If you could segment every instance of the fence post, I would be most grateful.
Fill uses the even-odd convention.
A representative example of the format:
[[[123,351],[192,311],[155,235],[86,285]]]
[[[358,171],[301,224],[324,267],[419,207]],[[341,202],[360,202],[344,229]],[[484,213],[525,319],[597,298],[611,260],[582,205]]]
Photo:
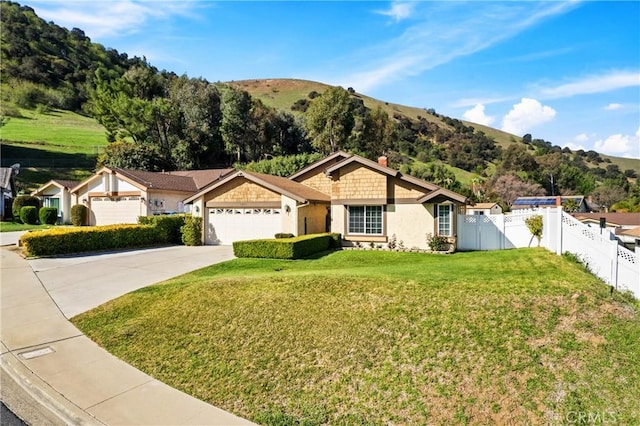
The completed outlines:
[[[614,238],[611,242],[612,249],[611,256],[611,280],[610,284],[616,288],[617,291],[618,287],[618,242]]]
[[[562,255],[563,247],[563,220],[562,222],[563,211],[561,206],[560,206],[556,208],[558,236],[558,239],[556,245],[556,254],[558,255]]]

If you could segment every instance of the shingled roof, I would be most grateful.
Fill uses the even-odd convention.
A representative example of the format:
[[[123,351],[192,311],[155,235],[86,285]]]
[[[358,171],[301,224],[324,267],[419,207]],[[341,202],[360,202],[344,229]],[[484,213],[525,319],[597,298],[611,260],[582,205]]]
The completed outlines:
[[[164,190],[168,190],[182,192],[196,192],[198,189],[192,177],[175,175],[175,174],[160,172],[150,172],[146,171],[122,169],[118,168],[113,168],[112,170],[121,175],[149,189]]]
[[[234,171],[234,169],[207,169],[205,170],[174,171],[168,173],[173,175],[180,176],[188,177],[192,178],[198,190],[199,190],[215,181],[216,181]]]

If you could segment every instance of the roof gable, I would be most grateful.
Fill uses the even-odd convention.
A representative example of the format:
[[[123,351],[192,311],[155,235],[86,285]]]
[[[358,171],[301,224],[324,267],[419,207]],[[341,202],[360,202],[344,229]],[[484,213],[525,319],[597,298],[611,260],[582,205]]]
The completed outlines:
[[[301,203],[312,201],[329,203],[330,199],[328,195],[302,184],[287,178],[277,176],[245,171],[237,171],[222,177],[222,179],[208,186],[185,200],[185,203],[189,203],[207,193],[228,183],[236,179],[243,178],[275,192],[289,197]]]
[[[158,190],[193,193],[230,173],[233,169],[214,169],[166,172],[154,172],[117,168],[103,167],[92,176],[84,181],[80,182],[73,186],[71,192],[75,192],[86,185],[98,179],[101,179],[104,173],[113,173],[142,190]]]
[[[314,170],[319,169],[323,172],[334,163],[339,162],[343,160],[352,156],[352,154],[347,153],[343,151],[338,151],[334,153],[317,161],[295,173],[290,176],[289,175],[289,179],[296,180],[304,175],[308,174]]]
[[[39,188],[32,192],[32,195],[36,196],[46,191],[48,187],[54,186],[60,189],[64,189],[69,190],[76,187],[81,182],[70,180],[53,179],[41,186]]]

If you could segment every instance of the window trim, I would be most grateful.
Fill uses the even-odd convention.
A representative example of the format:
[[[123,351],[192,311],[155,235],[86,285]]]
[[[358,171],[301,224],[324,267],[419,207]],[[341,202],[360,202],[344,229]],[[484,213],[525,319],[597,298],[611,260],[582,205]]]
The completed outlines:
[[[385,210],[384,205],[347,205],[346,208],[347,212],[346,219],[346,234],[352,236],[375,237],[380,237],[385,235]],[[380,233],[373,233],[367,232],[367,209],[371,208],[379,209],[380,214],[379,218],[380,224]],[[351,232],[351,208],[355,208],[353,207],[363,208],[362,215],[363,213],[363,226],[364,232]]]
[[[455,234],[453,233],[454,221],[454,205],[446,203],[447,204],[435,204],[435,234],[439,236],[451,237]],[[440,208],[447,208],[448,212],[448,233],[440,233]]]

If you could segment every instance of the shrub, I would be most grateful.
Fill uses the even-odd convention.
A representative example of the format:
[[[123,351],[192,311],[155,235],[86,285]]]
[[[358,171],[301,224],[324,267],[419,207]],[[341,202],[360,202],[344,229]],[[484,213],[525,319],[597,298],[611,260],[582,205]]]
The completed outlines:
[[[314,234],[291,238],[237,241],[233,243],[234,253],[235,257],[265,258],[280,259],[298,259],[306,257],[316,253],[328,250],[333,239],[329,234]]]
[[[42,207],[39,211],[39,219],[41,224],[47,224],[52,225],[56,223],[58,219],[58,213],[57,208],[53,207]]]
[[[342,246],[341,234],[339,233],[329,233],[328,235],[330,238],[330,248],[341,248]]]
[[[432,251],[447,251],[450,245],[449,241],[447,237],[443,236],[428,234],[427,239],[427,243]]]
[[[20,219],[22,223],[27,224],[34,225],[38,223],[38,209],[33,206],[25,206],[20,209]]]
[[[188,246],[200,246],[202,243],[202,218],[198,217],[190,216],[185,216],[184,220],[184,224],[181,229],[182,236],[181,238],[183,243]]]
[[[157,226],[164,234],[167,242],[173,244],[182,244],[182,238],[181,229],[185,222],[186,215],[160,215],[156,216],[140,216],[137,223]]]
[[[40,201],[37,197],[24,195],[22,196],[18,196],[13,200],[12,209],[12,213],[14,221],[20,221],[20,212],[22,207],[27,206],[33,206],[37,209],[41,208],[40,207]]]
[[[109,225],[104,226],[77,228],[57,228],[49,230],[27,233],[20,238],[27,256],[40,256],[55,255],[124,248],[151,246],[165,243],[163,231],[158,227],[146,225]]]
[[[72,225],[77,226],[83,226],[87,224],[88,209],[85,205],[77,204],[71,207],[71,221]]]

